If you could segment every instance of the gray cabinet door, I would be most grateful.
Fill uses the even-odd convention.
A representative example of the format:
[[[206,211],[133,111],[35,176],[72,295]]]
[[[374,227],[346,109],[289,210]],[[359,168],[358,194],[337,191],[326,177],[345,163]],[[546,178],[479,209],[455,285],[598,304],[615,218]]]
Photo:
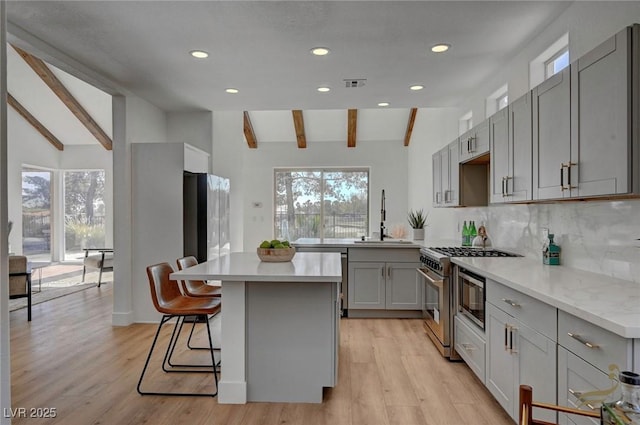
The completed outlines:
[[[386,305],[385,301],[386,293],[385,283],[386,281],[386,268],[384,262],[349,262],[348,298],[348,309],[385,309]]]
[[[512,202],[520,202],[532,200],[532,112],[531,91],[509,105],[509,141],[510,147],[509,156],[511,164],[510,173],[505,182],[505,191],[507,195],[507,201]]]
[[[489,120],[487,119],[460,136],[458,143],[459,147],[459,160],[461,164],[489,152],[490,144]]]
[[[631,116],[630,99],[632,94],[630,81],[631,59],[630,50],[631,28],[627,28],[577,60],[571,67],[571,103],[572,107],[571,132],[571,180],[572,184],[571,197],[586,197],[603,195],[624,194],[630,192],[631,147],[630,130]]]
[[[440,150],[440,158],[441,162],[440,166],[441,174],[441,185],[442,191],[441,202],[442,206],[448,206],[449,192],[450,188],[449,157],[450,159],[448,147],[446,147]]]
[[[506,180],[511,174],[511,149],[509,137],[509,111],[506,107],[489,118],[490,130],[490,203],[502,203],[506,201]]]
[[[443,198],[442,193],[442,189],[441,152],[439,151],[432,155],[432,168],[433,190],[433,206],[436,207],[442,206],[442,202]]]
[[[565,197],[569,197],[567,168],[571,158],[570,143],[570,120],[571,116],[570,93],[570,71],[569,67],[548,79],[533,90],[533,199],[557,199]]]
[[[514,386],[516,369],[515,364],[515,357],[507,350],[508,346],[508,330],[507,325],[513,321],[511,316],[496,307],[487,301],[486,306],[485,324],[486,326],[486,386],[494,397],[509,415],[513,412],[518,396],[515,392]]]
[[[415,268],[420,267],[420,263],[386,263],[387,280],[386,281],[386,309],[393,310],[422,310],[422,285]]]
[[[449,182],[448,193],[446,193],[445,198],[448,206],[460,206],[460,185],[458,149],[459,149],[457,138],[456,140],[448,145],[448,162]]]
[[[519,385],[524,384],[529,385],[534,388],[535,400],[552,404],[556,403],[557,388],[556,383],[556,342],[529,327],[516,319],[512,319],[514,324],[512,329],[513,339],[513,349],[512,353],[516,358],[516,378],[513,384],[515,398],[512,414],[513,419],[518,420],[518,398]],[[533,417],[557,424],[555,412],[534,409]]]

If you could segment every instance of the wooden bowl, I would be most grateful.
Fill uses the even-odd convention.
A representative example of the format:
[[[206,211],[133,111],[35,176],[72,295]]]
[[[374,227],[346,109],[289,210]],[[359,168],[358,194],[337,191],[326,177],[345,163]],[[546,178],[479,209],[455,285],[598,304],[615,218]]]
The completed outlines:
[[[291,261],[294,256],[296,251],[294,247],[290,247],[288,248],[282,248],[278,249],[272,248],[257,248],[257,254],[261,261],[268,262],[286,262]]]

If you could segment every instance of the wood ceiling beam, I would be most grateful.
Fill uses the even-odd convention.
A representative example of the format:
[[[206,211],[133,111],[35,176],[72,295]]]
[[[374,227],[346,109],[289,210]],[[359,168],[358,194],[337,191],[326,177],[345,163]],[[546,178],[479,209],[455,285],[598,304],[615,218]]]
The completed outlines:
[[[60,151],[64,151],[64,144],[56,137],[38,120],[21,104],[14,98],[11,94],[7,93],[7,103],[11,106],[37,131],[53,146]]]
[[[257,149],[257,140],[255,136],[255,133],[253,129],[248,111],[244,111],[243,116],[244,114],[244,132],[245,138],[250,149]]]
[[[302,110],[292,110],[293,120],[295,129],[298,148],[307,148],[306,142],[306,138],[304,126],[303,114]]]
[[[411,137],[417,113],[418,108],[412,108],[410,112],[405,136],[404,141],[404,147],[409,146]]]
[[[68,90],[45,63],[40,59],[15,46],[12,46],[16,51],[24,60],[61,100],[65,105],[87,129],[106,150],[112,150],[112,140],[101,128],[86,110]]]
[[[347,146],[351,148],[356,147],[356,141],[357,119],[357,109],[348,109],[348,127],[347,142]]]

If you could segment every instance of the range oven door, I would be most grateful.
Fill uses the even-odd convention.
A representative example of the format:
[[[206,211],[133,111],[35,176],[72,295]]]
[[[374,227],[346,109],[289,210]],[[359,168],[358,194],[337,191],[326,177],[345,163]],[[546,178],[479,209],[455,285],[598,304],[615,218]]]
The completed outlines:
[[[448,355],[450,345],[449,326],[449,289],[448,278],[441,276],[426,268],[420,268],[416,271],[423,281],[423,318],[430,337],[436,345],[443,355]]]

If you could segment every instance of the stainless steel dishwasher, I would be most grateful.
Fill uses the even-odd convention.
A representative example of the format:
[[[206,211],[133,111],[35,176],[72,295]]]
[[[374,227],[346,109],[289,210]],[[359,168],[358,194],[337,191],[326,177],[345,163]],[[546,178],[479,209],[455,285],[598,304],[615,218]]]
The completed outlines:
[[[296,252],[333,252],[341,254],[342,280],[341,285],[341,316],[346,317],[347,315],[347,309],[346,309],[348,297],[348,252],[346,247],[304,246],[293,244],[296,248]]]

